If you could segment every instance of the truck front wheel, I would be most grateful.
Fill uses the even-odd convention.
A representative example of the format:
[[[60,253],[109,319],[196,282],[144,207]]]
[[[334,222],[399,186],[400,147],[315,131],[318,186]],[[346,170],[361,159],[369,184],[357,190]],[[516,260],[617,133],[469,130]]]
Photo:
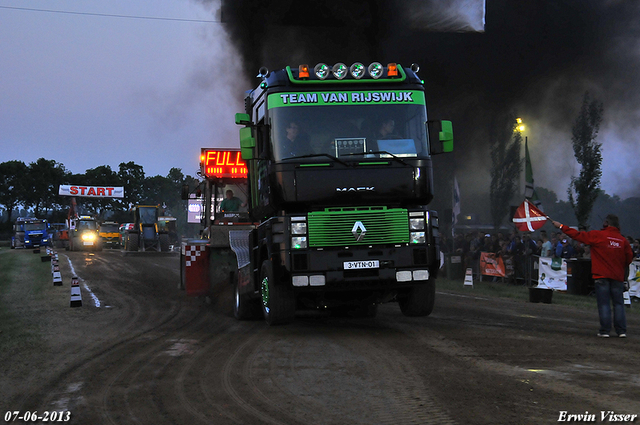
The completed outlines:
[[[262,262],[261,271],[261,287],[262,309],[265,320],[269,325],[273,325],[290,323],[294,319],[296,303],[295,295],[291,286],[284,282],[276,282],[271,261],[266,260]]]
[[[434,307],[435,295],[435,280],[430,279],[425,283],[413,286],[408,291],[403,294],[398,294],[398,302],[403,315],[413,317],[426,316],[430,315]]]
[[[239,283],[235,282],[234,287],[234,315],[236,319],[241,320],[249,320],[254,319],[259,317],[260,309],[256,299],[251,299],[245,294],[240,294],[238,284]]]

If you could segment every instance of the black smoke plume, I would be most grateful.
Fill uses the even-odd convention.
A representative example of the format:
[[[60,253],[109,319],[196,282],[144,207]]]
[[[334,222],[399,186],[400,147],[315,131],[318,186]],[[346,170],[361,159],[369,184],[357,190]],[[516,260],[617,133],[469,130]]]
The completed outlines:
[[[537,184],[552,189],[563,199],[571,175],[576,173],[571,148],[570,131],[585,90],[604,103],[605,116],[600,137],[604,155],[603,186],[607,181],[607,162],[618,161],[624,156],[639,157],[637,138],[640,92],[640,2],[620,0],[531,0],[527,1],[487,0],[484,31],[470,32],[481,28],[460,24],[459,17],[444,18],[433,10],[439,4],[453,2],[400,0],[342,0],[338,2],[302,2],[290,0],[222,0],[222,22],[243,60],[247,78],[257,83],[254,78],[261,65],[273,69],[289,65],[362,61],[398,62],[406,66],[418,62],[425,83],[430,119],[452,119],[456,144],[456,154],[436,158],[436,174],[450,185],[454,168],[460,182],[463,196],[470,191],[488,191],[489,126],[495,116],[513,112],[521,115],[530,128],[529,141]],[[620,161],[609,175],[616,183],[604,189],[610,194],[616,193],[624,197],[640,195],[630,163]],[[461,32],[436,32],[455,21]],[[451,192],[448,187],[440,193],[448,201]],[[607,152],[626,152],[630,154],[607,156]]]

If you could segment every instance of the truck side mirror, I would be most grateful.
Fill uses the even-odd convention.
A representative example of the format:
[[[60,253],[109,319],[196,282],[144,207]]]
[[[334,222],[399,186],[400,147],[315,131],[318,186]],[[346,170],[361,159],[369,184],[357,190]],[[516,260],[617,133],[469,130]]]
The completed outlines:
[[[251,124],[251,120],[249,114],[243,113],[236,113],[235,116],[235,123],[238,125],[243,125],[248,126]]]
[[[443,120],[439,121],[427,121],[427,128],[430,144],[430,154],[435,155],[443,153],[448,153],[453,151],[453,130],[451,121]]]
[[[256,145],[256,141],[253,136],[251,127],[245,127],[240,129],[240,138],[241,156],[244,161],[253,159],[253,150]]]

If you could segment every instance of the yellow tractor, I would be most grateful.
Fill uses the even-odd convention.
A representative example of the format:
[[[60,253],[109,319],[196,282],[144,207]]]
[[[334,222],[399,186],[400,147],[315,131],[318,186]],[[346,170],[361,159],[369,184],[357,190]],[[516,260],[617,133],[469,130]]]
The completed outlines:
[[[155,205],[136,205],[133,209],[134,220],[132,228],[125,231],[125,236],[124,241],[125,247],[125,251],[144,251],[169,252],[169,235],[165,227],[158,227],[159,206]]]

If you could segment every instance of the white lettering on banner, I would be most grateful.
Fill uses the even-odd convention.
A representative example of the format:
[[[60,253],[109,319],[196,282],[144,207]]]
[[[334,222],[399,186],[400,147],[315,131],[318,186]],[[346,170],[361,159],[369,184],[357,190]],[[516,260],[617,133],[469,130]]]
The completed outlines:
[[[279,95],[283,104],[287,105],[311,103],[317,104],[322,103],[378,103],[395,102],[414,103],[413,92],[408,91],[406,92],[355,92],[321,93],[319,98],[317,93],[284,93]],[[322,102],[318,101],[321,98]]]
[[[346,93],[321,93],[322,98],[325,103],[338,103],[347,102],[348,98]]]
[[[59,185],[59,195],[64,196],[90,197],[97,198],[124,198],[124,187],[100,186],[91,186],[69,185]]]
[[[284,104],[291,103],[291,104],[302,103],[318,103],[317,93],[294,93],[292,94],[280,94],[281,98]]]

